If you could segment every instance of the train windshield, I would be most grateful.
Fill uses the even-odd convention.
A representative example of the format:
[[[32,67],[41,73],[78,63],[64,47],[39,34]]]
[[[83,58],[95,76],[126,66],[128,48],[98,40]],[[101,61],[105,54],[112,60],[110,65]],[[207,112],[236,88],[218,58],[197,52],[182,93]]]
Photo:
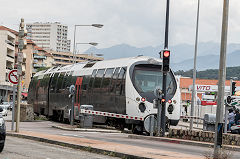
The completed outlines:
[[[162,84],[163,76],[160,67],[155,65],[151,65],[149,66],[137,66],[134,68],[134,72],[133,81],[135,87],[139,93],[153,93],[157,86],[158,87],[162,89]],[[170,71],[167,75],[167,94],[173,96],[175,92],[176,86],[175,78],[174,77]]]

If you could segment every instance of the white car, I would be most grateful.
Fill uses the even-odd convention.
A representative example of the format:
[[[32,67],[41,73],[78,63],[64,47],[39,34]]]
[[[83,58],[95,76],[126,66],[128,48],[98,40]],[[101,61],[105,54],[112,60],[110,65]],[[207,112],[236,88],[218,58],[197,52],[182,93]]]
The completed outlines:
[[[0,106],[3,110],[4,111],[0,112],[1,115],[2,113],[2,116],[7,116],[8,112],[7,107],[6,109],[5,105],[0,105]]]
[[[2,102],[2,104],[1,104],[2,106],[3,104],[6,109],[10,109],[11,105],[11,103],[9,102]]]

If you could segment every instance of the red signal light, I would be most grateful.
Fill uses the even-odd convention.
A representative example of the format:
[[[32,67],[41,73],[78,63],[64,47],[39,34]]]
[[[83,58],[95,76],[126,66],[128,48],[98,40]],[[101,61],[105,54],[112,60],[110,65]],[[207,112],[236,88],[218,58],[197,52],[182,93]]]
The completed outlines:
[[[163,99],[162,98],[162,102],[165,102],[167,100]]]
[[[142,98],[141,101],[144,102],[146,101],[146,98]]]
[[[164,51],[163,54],[164,57],[169,57],[170,55],[170,51]]]
[[[169,102],[171,105],[172,101],[173,100],[168,100],[168,104]]]

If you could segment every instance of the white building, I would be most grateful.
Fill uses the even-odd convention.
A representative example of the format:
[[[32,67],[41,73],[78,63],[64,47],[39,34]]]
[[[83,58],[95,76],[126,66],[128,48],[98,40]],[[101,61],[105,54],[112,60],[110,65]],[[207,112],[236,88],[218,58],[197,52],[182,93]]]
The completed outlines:
[[[46,50],[53,50],[59,52],[70,52],[70,40],[67,39],[68,31],[68,26],[60,24],[59,22],[51,23],[41,23],[38,22],[30,24],[26,24],[26,28],[28,32],[28,38],[30,39],[36,44],[40,47],[44,48]]]
[[[9,100],[9,94],[11,90],[12,92],[12,86],[13,86],[8,80],[8,73],[14,68],[15,54],[15,45],[16,37],[18,33],[15,31],[3,26],[0,26],[0,71],[0,100],[2,99],[5,101]]]

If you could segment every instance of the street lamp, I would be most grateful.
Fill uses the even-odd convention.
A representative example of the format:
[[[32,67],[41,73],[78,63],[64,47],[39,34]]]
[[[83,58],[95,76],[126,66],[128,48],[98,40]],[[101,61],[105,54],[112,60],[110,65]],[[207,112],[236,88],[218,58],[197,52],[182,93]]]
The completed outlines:
[[[97,46],[99,44],[95,42],[90,42],[88,43],[76,43],[76,47],[78,44],[88,44],[93,46]]]
[[[194,61],[193,77],[193,82],[192,95],[191,110],[191,111],[190,115],[193,116],[195,107],[195,100],[196,102],[195,98],[196,90],[195,91],[196,77],[196,64],[197,56],[198,40],[198,34],[199,20],[200,4],[200,0],[198,0],[197,15],[196,31],[195,42],[195,46]],[[191,117],[190,122],[190,130],[194,129],[193,128],[193,120]]]
[[[76,47],[77,49],[77,45],[80,44],[88,44],[93,46],[97,46],[99,44],[95,42],[90,42],[88,43],[76,43]],[[76,61],[76,54],[75,52],[75,59],[74,57],[75,61],[74,64]],[[78,53],[78,50],[77,51]]]
[[[93,27],[102,28],[104,26],[101,24],[92,24]]]
[[[76,27],[83,26],[90,26],[98,28],[102,28],[104,26],[101,24],[92,24],[90,25],[74,25],[74,38],[73,51],[74,63],[76,63],[75,55],[76,53],[75,49],[76,45],[75,41],[76,33]]]

